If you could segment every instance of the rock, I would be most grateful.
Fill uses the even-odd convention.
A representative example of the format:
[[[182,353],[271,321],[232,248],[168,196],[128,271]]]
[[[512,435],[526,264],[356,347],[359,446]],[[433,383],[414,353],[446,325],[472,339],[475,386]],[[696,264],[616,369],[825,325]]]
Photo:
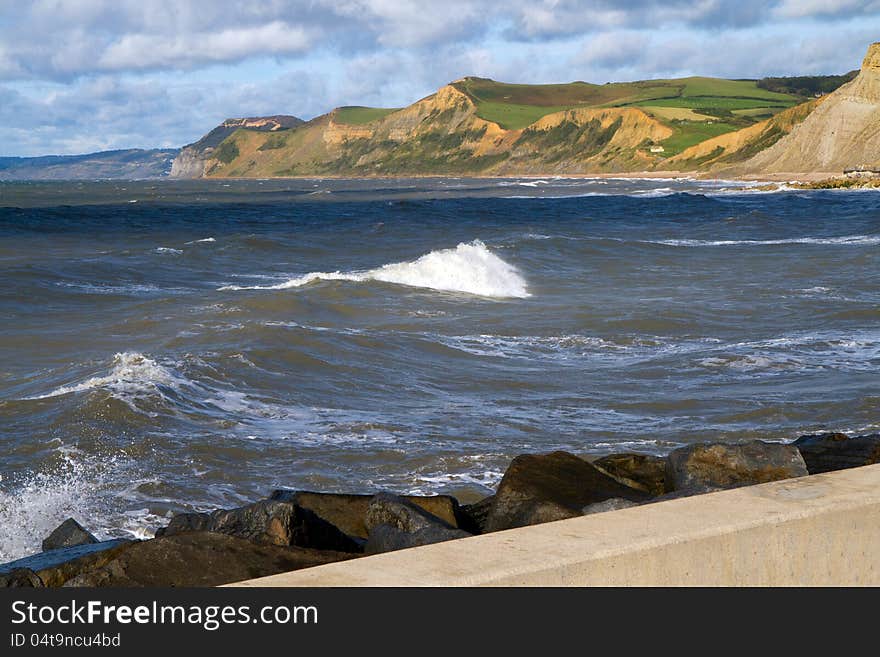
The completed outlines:
[[[370,532],[365,550],[366,554],[375,554],[410,548],[472,536],[468,533],[457,529],[448,529],[440,527],[430,527],[411,533],[403,531],[392,525],[382,524],[373,528]]]
[[[0,566],[0,576],[9,575],[14,571],[21,569],[32,571],[46,587],[55,587],[63,585],[66,581],[81,574],[100,568],[129,548],[135,542],[125,539],[112,540],[57,549],[26,557]]]
[[[581,515],[588,515],[610,511],[614,511],[641,505],[639,503],[621,498],[612,498],[586,506],[581,510]]]
[[[865,435],[850,437],[842,433],[824,433],[826,434],[807,435],[799,437],[794,443],[804,460],[810,474],[815,474],[854,467],[880,463],[880,434]]]
[[[486,524],[493,500],[495,495],[492,495],[472,504],[460,506],[458,516],[458,527],[465,531],[474,534],[480,534],[485,533]]]
[[[590,505],[586,507],[582,510],[582,515],[587,515],[617,510],[650,504],[700,495],[720,491],[725,489],[714,486],[702,486],[693,486],[654,497],[642,502],[634,502],[619,498],[614,498]]]
[[[27,568],[16,568],[6,573],[0,574],[0,588],[40,588],[44,586],[42,580],[31,570]]]
[[[373,496],[369,495],[335,494],[279,489],[271,493],[270,500],[291,502],[315,513],[320,517],[334,525],[350,536],[366,539],[369,534],[365,524],[366,513]],[[457,526],[458,502],[452,497],[444,495],[422,497],[418,496],[402,496],[407,500],[441,519],[452,526]]]
[[[190,532],[214,532],[243,538],[256,543],[283,546],[295,546],[320,550],[330,550],[344,552],[362,552],[363,545],[311,511],[290,502],[265,500],[234,509],[220,510],[209,513],[186,513],[175,515],[167,527],[157,532],[157,536],[169,536]]]
[[[579,516],[586,506],[612,498],[621,498],[637,502],[646,500],[650,497],[647,493],[625,486],[590,463],[569,453],[559,451],[540,455],[520,455],[511,462],[499,486],[491,506],[485,525],[487,531],[495,531]]]
[[[255,543],[243,538],[212,532],[190,532],[140,542],[101,568],[68,581],[65,586],[114,587],[176,587],[215,586],[324,564],[351,558],[353,554]]]
[[[80,545],[97,543],[98,539],[85,529],[73,518],[68,518],[51,533],[42,543],[42,549],[45,551]]]
[[[689,497],[725,490],[726,489],[718,486],[700,485],[694,485],[664,494],[651,499],[647,503],[653,503]]]
[[[366,527],[369,531],[366,552],[373,554],[451,540],[472,535],[454,527],[440,518],[428,512],[404,498],[390,494],[383,493],[374,496],[368,508],[365,520]]]
[[[667,460],[667,479],[672,485],[674,490],[704,486],[727,488],[761,483],[808,475],[807,468],[797,448],[790,444],[770,443],[759,441],[752,441],[743,444],[707,443],[687,446],[672,451]]]
[[[666,458],[651,455],[635,453],[621,453],[608,455],[593,462],[594,465],[626,485],[635,488],[642,489],[653,495],[661,495],[670,491],[666,481]]]

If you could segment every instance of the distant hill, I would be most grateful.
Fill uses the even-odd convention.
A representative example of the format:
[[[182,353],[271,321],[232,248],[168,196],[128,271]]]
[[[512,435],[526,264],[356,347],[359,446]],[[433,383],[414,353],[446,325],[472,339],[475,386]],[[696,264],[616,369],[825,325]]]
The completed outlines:
[[[84,155],[27,157],[0,157],[0,180],[50,180],[73,179],[138,179],[163,177],[170,174],[173,162],[179,153],[179,149],[130,149],[98,152]]]
[[[589,174],[654,170],[707,170],[724,154],[725,165],[745,160],[781,139],[817,105],[813,89],[831,89],[847,82],[847,75],[805,79],[728,80],[702,77],[601,84],[579,83],[539,85],[509,84],[471,76],[453,82],[405,108],[342,107],[304,123],[290,116],[228,120],[181,151],[171,175],[183,177],[260,177],[297,176]],[[724,136],[730,145],[695,154],[690,150]]]
[[[844,84],[854,79],[859,73],[858,69],[839,76],[805,76],[783,77],[768,77],[758,80],[757,84],[759,88],[771,91],[808,96],[816,96],[832,92]]]

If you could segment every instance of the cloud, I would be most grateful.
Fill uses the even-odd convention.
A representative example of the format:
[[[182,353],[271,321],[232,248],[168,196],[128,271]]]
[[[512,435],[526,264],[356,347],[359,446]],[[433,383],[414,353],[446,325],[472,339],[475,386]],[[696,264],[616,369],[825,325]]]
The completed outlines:
[[[880,0],[509,0],[502,2],[471,0],[253,0],[247,2],[187,0],[0,0],[0,118],[4,126],[3,154],[31,154],[190,143],[225,117],[283,113],[309,118],[342,104],[403,106],[464,75],[480,75],[512,82],[604,81],[701,74],[733,77],[842,72],[858,66],[866,46],[880,34]]]
[[[876,0],[781,0],[774,9],[774,14],[779,17],[786,18],[820,17],[829,18],[847,18],[857,15],[873,14],[880,11],[880,3]]]
[[[297,54],[305,52],[313,42],[305,29],[277,21],[254,27],[227,29],[214,33],[199,33],[169,36],[158,34],[130,34],[107,46],[97,61],[97,67],[103,70],[170,69],[191,68],[199,64],[232,61],[242,58],[268,54]]]
[[[819,30],[782,39],[778,29],[707,33],[695,30],[673,34],[653,33],[642,31],[612,31],[589,40],[571,60],[571,65],[583,70],[595,80],[630,80],[651,77],[684,77],[696,75],[735,78],[783,75],[837,74],[858,68],[867,46],[876,36],[876,29],[872,24],[859,27],[850,27],[834,32]]]
[[[207,2],[197,0],[40,0],[30,3],[0,0],[0,44],[0,75],[5,78],[65,80],[109,71],[182,70],[267,56],[297,59],[320,49],[339,54],[383,52],[393,48],[425,52],[454,43],[475,46],[498,31],[510,42],[541,42],[598,34],[607,30],[736,29],[772,24],[778,20],[839,19],[880,16],[880,0],[510,0],[506,2],[482,2],[478,0],[287,0]]]

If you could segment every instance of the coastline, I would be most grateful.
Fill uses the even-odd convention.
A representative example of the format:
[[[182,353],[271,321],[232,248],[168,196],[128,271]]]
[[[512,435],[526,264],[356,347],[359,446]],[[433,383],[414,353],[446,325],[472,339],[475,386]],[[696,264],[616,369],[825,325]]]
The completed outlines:
[[[614,512],[713,493],[878,464],[880,460],[880,434],[851,436],[843,433],[806,434],[789,443],[754,441],[735,443],[697,443],[676,449],[663,457],[634,452],[612,453],[591,461],[563,451],[540,454],[521,454],[512,460],[494,494],[469,505],[447,495],[419,496],[383,492],[348,494],[276,489],[268,497],[237,508],[176,514],[148,540],[115,539],[100,541],[75,519],[70,517],[43,540],[43,552],[0,565],[0,587],[89,587],[212,586],[232,584],[358,558],[598,514],[612,519]]]
[[[177,178],[167,177],[166,180],[256,181],[262,180],[374,180],[427,179],[448,179],[452,180],[467,179],[479,180],[483,179],[514,180],[522,179],[531,180],[549,179],[596,180],[610,179],[627,180],[702,180],[718,182],[792,183],[803,184],[810,184],[842,179],[843,175],[839,172],[829,172],[754,174],[740,174],[729,176],[719,176],[705,172],[659,171],[646,171],[581,173],[509,174],[465,174],[461,175],[443,174],[425,174],[389,175],[375,174],[354,176],[335,174],[259,177],[219,177]]]

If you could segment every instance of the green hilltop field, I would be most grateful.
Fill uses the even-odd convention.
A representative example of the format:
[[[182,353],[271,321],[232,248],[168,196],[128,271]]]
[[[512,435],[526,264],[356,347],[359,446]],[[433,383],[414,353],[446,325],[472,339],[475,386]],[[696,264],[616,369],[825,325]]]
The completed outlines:
[[[523,129],[546,115],[563,110],[590,107],[638,107],[672,127],[676,133],[662,144],[667,154],[675,154],[706,139],[743,128],[806,100],[803,96],[766,90],[758,86],[758,80],[731,80],[701,77],[645,81],[599,85],[580,82],[565,84],[537,85],[507,84],[481,78],[467,78],[452,84],[475,101],[478,116],[510,130]],[[690,112],[670,113],[668,109],[684,109]]]

